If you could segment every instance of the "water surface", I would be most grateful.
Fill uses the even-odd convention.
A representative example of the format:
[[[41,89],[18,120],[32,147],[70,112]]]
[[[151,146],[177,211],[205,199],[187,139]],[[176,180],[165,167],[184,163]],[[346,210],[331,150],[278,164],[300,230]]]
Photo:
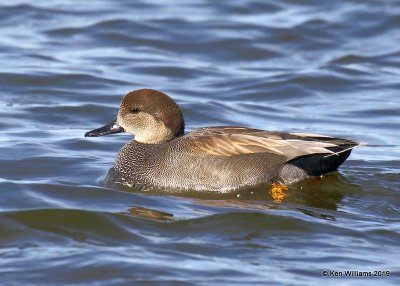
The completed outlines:
[[[399,285],[400,197],[400,96],[400,1],[184,1],[17,1],[5,0],[0,3],[0,149],[0,284],[7,285],[318,285]],[[121,97],[129,90],[149,87],[164,91],[178,101],[184,112],[188,130],[208,125],[240,125],[271,130],[318,133],[346,138],[368,143],[365,147],[356,149],[337,173],[303,182],[280,194],[271,194],[267,188],[253,188],[228,194],[147,192],[104,182],[104,178],[122,144],[131,139],[127,134],[100,138],[83,138],[84,133],[109,121],[115,116]],[[322,270],[390,271],[390,277],[366,278],[323,278]]]

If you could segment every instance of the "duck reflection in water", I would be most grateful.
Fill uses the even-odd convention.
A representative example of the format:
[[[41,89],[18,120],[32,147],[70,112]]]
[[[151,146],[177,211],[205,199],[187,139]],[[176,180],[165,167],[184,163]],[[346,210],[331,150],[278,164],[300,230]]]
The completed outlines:
[[[224,193],[191,191],[183,192],[172,189],[166,189],[150,188],[143,186],[134,186],[130,187],[116,184],[106,180],[104,182],[110,187],[119,189],[123,191],[144,193],[148,195],[156,195],[165,194],[182,197],[189,198],[194,205],[212,208],[199,215],[208,215],[223,208],[229,209],[266,211],[281,210],[298,211],[307,215],[326,220],[335,220],[334,213],[346,195],[352,195],[361,193],[362,189],[358,186],[350,182],[343,176],[338,173],[332,173],[321,178],[311,178],[291,186],[269,185],[264,184],[256,187],[243,189],[233,192]],[[131,215],[149,219],[165,221],[171,221],[177,219],[173,214],[158,210],[146,208],[138,206],[134,206],[126,212]],[[216,206],[218,210],[214,209]]]

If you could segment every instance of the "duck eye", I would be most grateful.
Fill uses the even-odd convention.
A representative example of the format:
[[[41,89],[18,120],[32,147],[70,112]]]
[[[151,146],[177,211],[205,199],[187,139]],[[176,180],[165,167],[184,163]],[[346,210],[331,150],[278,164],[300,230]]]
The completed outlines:
[[[131,108],[130,111],[132,113],[139,113],[141,110],[138,108]]]

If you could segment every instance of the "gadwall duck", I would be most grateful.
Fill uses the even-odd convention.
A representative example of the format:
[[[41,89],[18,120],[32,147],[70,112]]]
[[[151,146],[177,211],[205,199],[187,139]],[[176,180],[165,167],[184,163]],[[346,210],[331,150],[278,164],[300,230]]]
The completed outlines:
[[[165,188],[201,190],[231,190],[263,183],[271,183],[290,184],[312,176],[318,176],[334,171],[346,160],[357,143],[349,140],[314,134],[296,133],[287,133],[232,126],[210,127],[200,128],[186,134],[184,132],[184,118],[179,106],[167,94],[151,89],[141,89],[128,93],[122,100],[116,119],[103,127],[87,132],[85,136],[92,137],[124,132],[134,134],[134,139],[123,146],[118,155],[114,167],[119,182],[123,183]]]

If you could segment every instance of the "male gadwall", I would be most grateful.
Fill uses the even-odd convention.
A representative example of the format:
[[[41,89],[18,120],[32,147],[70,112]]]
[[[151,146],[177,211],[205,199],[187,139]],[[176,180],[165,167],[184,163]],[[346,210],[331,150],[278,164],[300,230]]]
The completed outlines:
[[[313,134],[297,133],[287,133],[232,126],[206,127],[184,134],[184,117],[179,107],[167,94],[151,89],[141,89],[128,93],[122,100],[116,119],[103,127],[87,132],[85,136],[92,137],[124,132],[134,134],[134,139],[123,146],[116,159],[114,167],[120,182],[124,183],[166,188],[202,190],[231,190],[264,183],[290,184],[312,176],[317,176],[334,171],[346,160],[357,143],[349,140]]]

